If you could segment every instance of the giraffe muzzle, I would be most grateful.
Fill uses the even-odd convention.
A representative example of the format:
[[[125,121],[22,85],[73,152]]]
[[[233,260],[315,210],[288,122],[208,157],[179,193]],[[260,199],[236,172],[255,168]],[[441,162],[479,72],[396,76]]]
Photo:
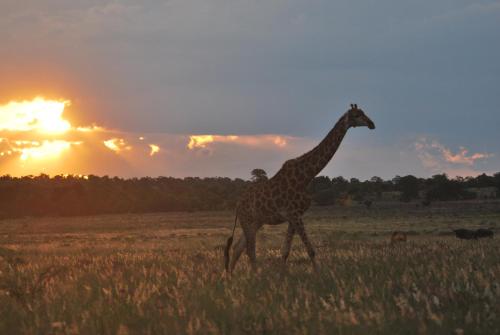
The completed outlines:
[[[375,124],[370,120],[368,123],[368,128],[371,129],[375,129]]]

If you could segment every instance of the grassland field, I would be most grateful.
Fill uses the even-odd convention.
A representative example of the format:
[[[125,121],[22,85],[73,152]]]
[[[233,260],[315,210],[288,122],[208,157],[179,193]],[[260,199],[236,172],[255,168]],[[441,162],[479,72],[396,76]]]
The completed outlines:
[[[223,275],[223,246],[231,231],[234,212],[153,213],[63,218],[26,218],[0,221],[0,334],[500,334],[500,238],[466,241],[456,239],[450,230],[458,228],[491,228],[498,234],[500,230],[500,202],[436,202],[429,207],[418,206],[414,203],[376,203],[369,209],[362,206],[312,208],[305,217],[306,229],[317,250],[318,272],[313,271],[301,241],[296,236],[287,266],[281,263],[280,251],[287,225],[264,227],[258,234],[257,247],[258,269],[254,274],[243,255],[231,279]],[[395,230],[408,232],[409,241],[393,246],[389,244],[390,234]]]

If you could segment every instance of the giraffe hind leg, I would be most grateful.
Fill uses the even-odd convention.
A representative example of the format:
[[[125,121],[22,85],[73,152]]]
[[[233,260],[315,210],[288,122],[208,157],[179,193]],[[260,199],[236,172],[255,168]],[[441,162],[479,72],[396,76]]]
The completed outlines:
[[[303,222],[300,220],[299,224],[297,225],[296,229],[301,239],[305,246],[310,259],[313,265],[314,270],[317,271],[317,264],[315,260],[315,257],[316,253],[312,244],[309,239],[304,227]]]
[[[283,263],[286,263],[288,257],[291,249],[293,239],[295,232],[295,228],[293,224],[289,223],[285,240],[282,251],[282,257]]]

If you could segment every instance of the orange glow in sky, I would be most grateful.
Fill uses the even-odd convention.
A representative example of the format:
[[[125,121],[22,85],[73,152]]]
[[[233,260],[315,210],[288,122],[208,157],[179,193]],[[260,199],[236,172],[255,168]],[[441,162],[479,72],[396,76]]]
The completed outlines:
[[[90,174],[96,171],[110,171],[119,175],[124,168],[131,172],[140,167],[147,171],[154,169],[164,174],[164,163],[174,161],[176,157],[182,156],[182,152],[203,149],[203,153],[212,155],[217,152],[223,155],[229,146],[235,145],[240,148],[272,150],[280,150],[287,146],[288,137],[277,135],[181,135],[177,137],[166,134],[156,135],[154,142],[141,134],[102,127],[95,124],[87,125],[75,125],[70,122],[65,114],[67,107],[71,105],[69,100],[37,97],[30,99],[8,101],[0,104],[0,175],[6,173],[17,175],[44,173],[54,174],[63,173],[77,174],[79,173]],[[139,159],[140,155],[151,158],[151,163],[145,163],[144,159]],[[195,154],[193,159],[201,159],[208,156]],[[180,148],[174,144],[186,140]],[[167,155],[158,154],[163,151],[170,153]],[[76,112],[71,110],[72,115]]]
[[[51,99],[38,96],[32,99],[16,100],[0,103],[0,173],[27,173],[23,171],[45,172],[49,170],[79,173],[79,165],[87,166],[89,157],[98,161],[106,160],[105,155],[110,152],[120,154],[131,151],[138,142],[130,139],[138,136],[115,130],[107,129],[94,124],[90,125],[73,125],[65,117],[65,108],[70,105],[70,101],[63,99]],[[143,143],[141,146],[148,149],[142,152],[149,157],[157,155],[160,151],[160,145]],[[133,159],[133,157],[123,157],[119,159]],[[144,137],[140,135],[139,140],[144,141]],[[99,151],[98,147],[107,148]],[[81,146],[81,150],[74,149]],[[87,160],[82,159],[87,156]]]

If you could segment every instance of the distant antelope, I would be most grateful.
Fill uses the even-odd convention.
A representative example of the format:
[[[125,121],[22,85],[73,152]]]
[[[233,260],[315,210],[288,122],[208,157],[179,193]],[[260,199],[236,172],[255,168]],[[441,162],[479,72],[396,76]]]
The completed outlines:
[[[400,242],[406,242],[407,240],[407,234],[403,232],[395,231],[391,236],[391,245],[393,245]]]

